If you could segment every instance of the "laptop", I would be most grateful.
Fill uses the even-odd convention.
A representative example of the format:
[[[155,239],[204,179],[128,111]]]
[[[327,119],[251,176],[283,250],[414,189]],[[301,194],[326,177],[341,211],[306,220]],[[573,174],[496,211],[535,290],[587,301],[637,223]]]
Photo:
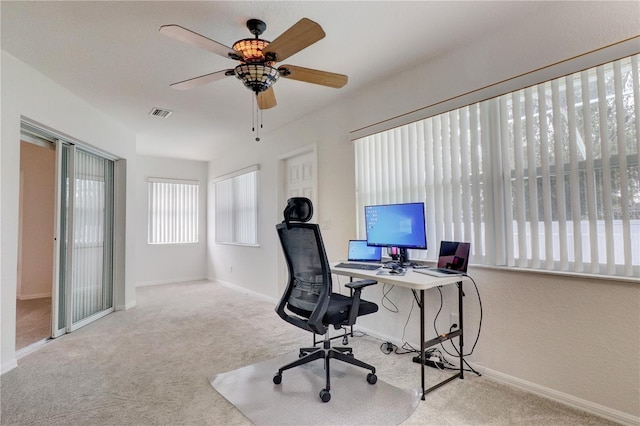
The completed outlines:
[[[379,268],[382,257],[382,247],[368,246],[366,240],[350,240],[348,246],[348,261],[345,263],[341,263],[335,266],[337,267],[363,269],[373,270]],[[350,263],[352,262],[360,262],[358,263]]]
[[[454,275],[459,275],[466,274],[467,270],[470,251],[470,243],[462,242],[442,241],[440,245],[440,250],[438,260],[437,268],[419,269],[414,269],[415,272],[438,277]]]
[[[382,247],[371,246],[367,245],[367,240],[350,240],[348,247],[348,261],[369,262],[381,262]]]

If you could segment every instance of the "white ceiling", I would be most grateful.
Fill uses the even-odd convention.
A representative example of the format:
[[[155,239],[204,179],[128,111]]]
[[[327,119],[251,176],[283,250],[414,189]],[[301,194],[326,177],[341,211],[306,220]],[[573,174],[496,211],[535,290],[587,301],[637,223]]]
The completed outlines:
[[[319,23],[327,34],[325,38],[287,59],[290,64],[349,75],[349,83],[340,90],[284,79],[274,85],[278,106],[263,113],[262,140],[268,141],[268,132],[368,87],[374,82],[457,47],[465,45],[503,25],[511,25],[543,6],[545,2],[489,2],[301,1],[199,1],[148,1],[144,2],[112,1],[67,2],[1,1],[1,48],[137,132],[139,154],[206,160],[223,153],[229,143],[253,143],[252,122],[252,93],[233,77],[186,91],[171,89],[171,83],[235,66],[236,62],[164,36],[157,31],[162,24],[177,24],[229,46],[239,39],[252,37],[244,24],[250,17],[266,21],[267,28],[261,38],[271,41],[304,16]],[[168,119],[162,119],[147,115],[154,106],[175,111]]]

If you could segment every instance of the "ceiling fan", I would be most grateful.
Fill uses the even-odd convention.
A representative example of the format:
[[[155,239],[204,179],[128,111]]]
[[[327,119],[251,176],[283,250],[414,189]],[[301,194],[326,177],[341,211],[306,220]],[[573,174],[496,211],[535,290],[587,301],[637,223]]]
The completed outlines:
[[[234,75],[243,82],[246,87],[256,93],[258,109],[267,109],[277,106],[273,85],[280,77],[336,88],[344,87],[349,76],[291,65],[281,65],[276,68],[274,63],[282,61],[325,37],[325,33],[319,24],[304,17],[271,42],[258,38],[266,30],[266,25],[263,21],[256,19],[247,20],[246,26],[255,37],[240,40],[234,43],[232,48],[187,29],[178,25],[162,25],[159,31],[167,36],[210,51],[217,54],[241,62],[235,68],[223,70],[171,84],[170,86],[177,89],[188,89],[222,79]]]

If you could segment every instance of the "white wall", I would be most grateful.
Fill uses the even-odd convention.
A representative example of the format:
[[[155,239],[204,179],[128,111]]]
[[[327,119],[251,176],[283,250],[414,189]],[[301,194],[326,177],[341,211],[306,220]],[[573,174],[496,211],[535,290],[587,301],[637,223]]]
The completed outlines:
[[[22,116],[126,160],[128,176],[135,176],[135,134],[73,94],[2,50],[1,67],[1,150],[0,215],[1,219],[0,238],[1,259],[0,275],[1,331],[0,364],[3,372],[15,366],[15,331],[18,237],[19,178],[20,152],[20,121]],[[126,229],[116,230],[116,246],[125,248],[127,263],[115,283],[116,307],[133,306],[135,298],[131,265],[135,264],[134,241],[135,228],[132,221],[126,221]],[[133,207],[135,203],[135,179],[130,179],[126,184],[126,217],[133,217]]]
[[[19,300],[46,297],[51,297],[52,290],[54,239],[54,228],[55,168],[56,158],[55,151],[26,142],[21,142],[20,163],[21,186],[20,191],[20,216],[18,266],[18,291],[17,296]]]
[[[547,3],[539,16],[530,16],[482,39],[470,40],[469,44],[361,92],[349,102],[339,104],[285,127],[263,135],[262,141],[241,152],[230,152],[224,158],[210,161],[210,176],[214,177],[254,163],[260,163],[259,230],[261,248],[246,248],[217,245],[213,241],[213,225],[209,229],[209,277],[277,299],[278,246],[274,229],[283,206],[278,204],[278,156],[317,142],[319,189],[315,220],[319,223],[330,219],[331,227],[323,231],[327,253],[331,259],[345,258],[347,240],[355,235],[354,156],[347,132],[558,62],[638,35],[640,5],[636,2]],[[640,415],[640,284],[616,281],[472,267],[470,272],[477,278],[485,310],[481,339],[471,360],[485,368],[487,374],[626,423],[638,422]],[[401,310],[397,315],[383,309],[374,315],[362,318],[361,325],[391,340],[399,341],[412,303],[411,292],[395,288],[390,295]],[[471,344],[477,328],[479,312],[474,290],[467,285],[467,343]],[[415,311],[404,340],[418,344]],[[381,304],[381,285],[366,290],[365,296]],[[445,292],[445,316],[451,311],[452,294]],[[426,306],[432,316],[438,304],[432,300]],[[211,210],[208,219],[213,223]]]
[[[206,230],[207,226],[206,219],[207,181],[208,166],[206,162],[200,161],[183,160],[144,156],[138,156],[136,178],[136,229],[141,230],[136,235],[136,250],[135,281],[136,285],[144,285],[204,279],[207,275],[206,260]],[[194,244],[182,244],[152,245],[147,243],[148,215],[148,177],[194,180],[200,182],[199,199],[199,242]]]

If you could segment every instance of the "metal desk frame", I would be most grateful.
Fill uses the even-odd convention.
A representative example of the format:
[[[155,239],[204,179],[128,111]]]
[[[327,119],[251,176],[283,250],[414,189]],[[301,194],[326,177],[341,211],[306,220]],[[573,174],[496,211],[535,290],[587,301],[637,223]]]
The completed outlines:
[[[464,345],[463,308],[463,282],[466,276],[455,275],[443,277],[435,277],[415,272],[409,267],[404,275],[378,275],[378,271],[341,268],[334,267],[339,262],[335,262],[330,265],[333,274],[362,279],[372,279],[410,289],[420,309],[420,343],[422,400],[425,400],[425,395],[457,378],[464,379],[464,368],[463,349]],[[459,328],[451,332],[442,334],[429,340],[425,340],[425,290],[450,284],[456,284],[458,291],[458,304]],[[427,389],[425,383],[425,349],[457,337],[459,339],[460,355],[460,369],[453,375]]]

